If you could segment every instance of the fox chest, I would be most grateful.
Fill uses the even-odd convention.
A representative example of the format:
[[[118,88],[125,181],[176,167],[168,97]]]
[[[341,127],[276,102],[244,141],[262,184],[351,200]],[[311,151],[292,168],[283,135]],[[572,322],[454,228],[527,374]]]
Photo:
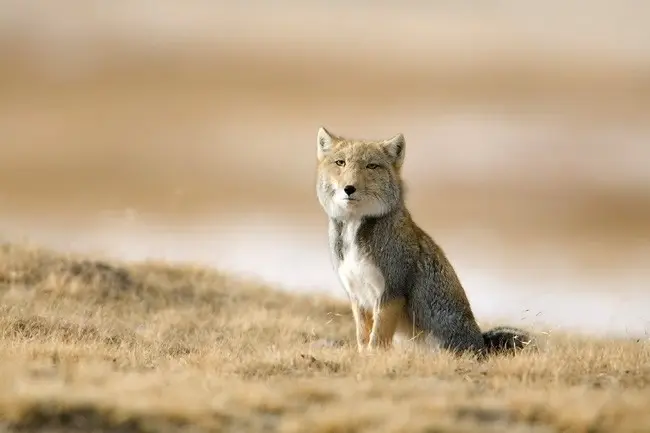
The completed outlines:
[[[357,301],[359,304],[367,309],[371,309],[376,305],[383,294],[385,289],[385,280],[380,270],[367,255],[365,255],[355,246],[353,245],[348,248],[338,266],[338,275],[342,284],[350,297]]]

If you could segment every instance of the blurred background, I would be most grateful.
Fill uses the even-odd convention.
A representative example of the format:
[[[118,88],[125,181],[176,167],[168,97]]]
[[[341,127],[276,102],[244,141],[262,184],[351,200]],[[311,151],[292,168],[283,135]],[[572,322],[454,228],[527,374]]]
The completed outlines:
[[[262,280],[290,290],[316,290],[343,297],[327,253],[327,220],[315,199],[315,137],[319,125],[344,136],[378,139],[403,132],[408,142],[404,174],[410,189],[407,201],[415,218],[445,249],[461,278],[480,321],[497,320],[576,331],[647,336],[650,327],[650,4],[646,1],[552,0],[544,2],[490,1],[237,1],[0,0],[0,237],[10,241],[26,240],[68,251],[96,253],[129,260],[156,259],[200,263]]]

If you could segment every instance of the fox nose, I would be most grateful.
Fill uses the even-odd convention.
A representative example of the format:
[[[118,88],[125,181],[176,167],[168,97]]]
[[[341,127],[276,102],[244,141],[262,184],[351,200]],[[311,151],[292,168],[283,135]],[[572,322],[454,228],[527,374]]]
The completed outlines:
[[[344,192],[349,196],[353,194],[356,190],[356,188],[352,185],[348,185],[344,187]]]

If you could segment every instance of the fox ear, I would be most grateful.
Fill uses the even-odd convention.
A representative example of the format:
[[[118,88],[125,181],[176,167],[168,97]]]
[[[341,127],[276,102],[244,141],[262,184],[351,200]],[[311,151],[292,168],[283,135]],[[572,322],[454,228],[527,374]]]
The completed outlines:
[[[405,148],[406,144],[404,135],[400,133],[389,139],[381,143],[382,147],[387,154],[393,159],[393,163],[396,167],[400,167],[403,162],[405,154]]]
[[[323,127],[320,127],[318,131],[317,142],[317,154],[318,160],[321,160],[324,156],[332,147],[334,139],[333,135]]]

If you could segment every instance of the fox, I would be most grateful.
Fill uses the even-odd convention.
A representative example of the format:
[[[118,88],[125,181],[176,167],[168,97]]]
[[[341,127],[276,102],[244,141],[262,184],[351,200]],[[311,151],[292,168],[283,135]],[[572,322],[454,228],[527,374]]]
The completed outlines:
[[[349,138],[333,134],[321,125],[317,135],[316,193],[319,203],[329,220],[328,227],[330,258],[339,281],[348,296],[356,329],[356,345],[359,352],[392,348],[394,340],[400,339],[448,350],[455,354],[471,353],[482,359],[491,354],[513,354],[532,343],[532,336],[524,330],[503,325],[482,333],[476,320],[467,296],[454,268],[443,250],[413,219],[405,203],[405,184],[400,173],[405,159],[406,141],[402,132],[388,139],[376,140]]]

